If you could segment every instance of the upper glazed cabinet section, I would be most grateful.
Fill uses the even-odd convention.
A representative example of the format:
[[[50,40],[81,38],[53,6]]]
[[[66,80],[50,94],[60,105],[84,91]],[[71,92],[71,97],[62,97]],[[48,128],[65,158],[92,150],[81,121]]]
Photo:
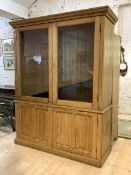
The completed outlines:
[[[91,9],[65,13],[56,15],[53,15],[31,19],[16,21],[11,22],[11,24],[16,30],[17,35],[16,46],[17,52],[16,93],[17,99],[21,99],[35,101],[40,101],[48,103],[48,102],[59,105],[67,105],[77,107],[83,107],[93,109],[97,109],[98,97],[98,83],[99,66],[100,44],[100,27],[101,23],[100,16],[105,16],[113,23],[115,23],[117,19],[115,15],[112,12],[109,7],[102,7],[98,8]]]

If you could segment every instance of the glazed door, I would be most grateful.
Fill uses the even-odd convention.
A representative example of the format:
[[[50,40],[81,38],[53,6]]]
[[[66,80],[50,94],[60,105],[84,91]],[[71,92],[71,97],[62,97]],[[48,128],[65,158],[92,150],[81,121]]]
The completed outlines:
[[[99,55],[99,47],[100,29],[100,25],[99,18],[89,18],[91,19],[85,18],[87,19],[73,20],[63,22],[59,22],[53,25],[53,34],[54,38],[53,39],[53,102],[54,104],[86,108],[91,109],[97,109],[97,105],[98,83],[98,77]]]
[[[18,31],[17,32],[17,50],[18,52],[17,57],[18,55],[17,62],[17,70],[16,77],[17,81],[16,87],[17,99],[28,100],[30,101],[51,102],[52,96],[51,92],[53,92],[49,89],[53,86],[49,83],[49,79],[51,79],[51,75],[52,75],[49,70],[50,68],[51,62],[49,61],[51,57],[51,44],[50,40],[51,34],[50,26],[48,25],[43,25],[36,27],[26,27],[22,28]],[[49,50],[50,47],[50,52]]]

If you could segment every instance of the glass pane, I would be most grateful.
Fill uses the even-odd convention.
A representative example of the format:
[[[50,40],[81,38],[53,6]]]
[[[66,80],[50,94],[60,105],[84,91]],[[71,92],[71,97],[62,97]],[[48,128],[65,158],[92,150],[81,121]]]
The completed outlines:
[[[72,26],[60,27],[58,30],[58,97],[59,99],[76,101],[87,102],[92,102],[93,94],[93,75],[94,43],[94,30],[95,24],[93,23],[88,23],[90,24],[85,24]]]
[[[22,87],[22,95],[27,96],[41,97],[48,98],[49,94],[49,90],[48,73],[48,30],[46,29],[39,29],[41,30],[27,31],[21,32],[21,67],[22,81],[21,79]]]

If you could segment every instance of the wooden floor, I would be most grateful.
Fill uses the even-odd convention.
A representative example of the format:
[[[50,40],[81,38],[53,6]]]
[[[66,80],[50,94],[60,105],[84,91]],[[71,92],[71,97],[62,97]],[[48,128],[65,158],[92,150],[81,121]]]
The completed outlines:
[[[15,133],[14,133],[4,136],[0,137],[0,175],[131,175],[131,140],[130,140],[119,138],[117,142],[114,144],[112,152],[104,165],[101,169],[84,164],[57,156],[40,151],[33,149],[21,146],[14,144]]]
[[[120,119],[131,120],[131,115],[123,114],[119,114],[118,117]]]

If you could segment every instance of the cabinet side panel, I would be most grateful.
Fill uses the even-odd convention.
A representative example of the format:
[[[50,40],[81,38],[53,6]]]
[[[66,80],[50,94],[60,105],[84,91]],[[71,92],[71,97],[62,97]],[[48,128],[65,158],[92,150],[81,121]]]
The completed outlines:
[[[111,133],[112,126],[111,128],[112,121],[111,123],[112,113],[112,109],[111,109],[107,111],[102,115],[102,157],[103,157],[111,146],[111,137],[112,131]]]
[[[112,117],[112,139],[116,139],[118,136],[118,113],[119,97],[119,84],[120,68],[120,37],[114,34],[113,41],[113,85],[112,102],[113,106]]]
[[[98,120],[97,137],[97,159],[104,163],[104,162],[109,154],[111,150],[112,140],[111,141],[112,133],[112,109],[107,110],[104,114],[98,114]]]
[[[112,49],[113,39],[114,25],[105,17],[101,17],[101,39],[100,56],[100,62],[99,79],[99,104],[98,106],[99,110],[103,110],[104,109],[110,105],[112,104],[112,66],[113,54]]]

